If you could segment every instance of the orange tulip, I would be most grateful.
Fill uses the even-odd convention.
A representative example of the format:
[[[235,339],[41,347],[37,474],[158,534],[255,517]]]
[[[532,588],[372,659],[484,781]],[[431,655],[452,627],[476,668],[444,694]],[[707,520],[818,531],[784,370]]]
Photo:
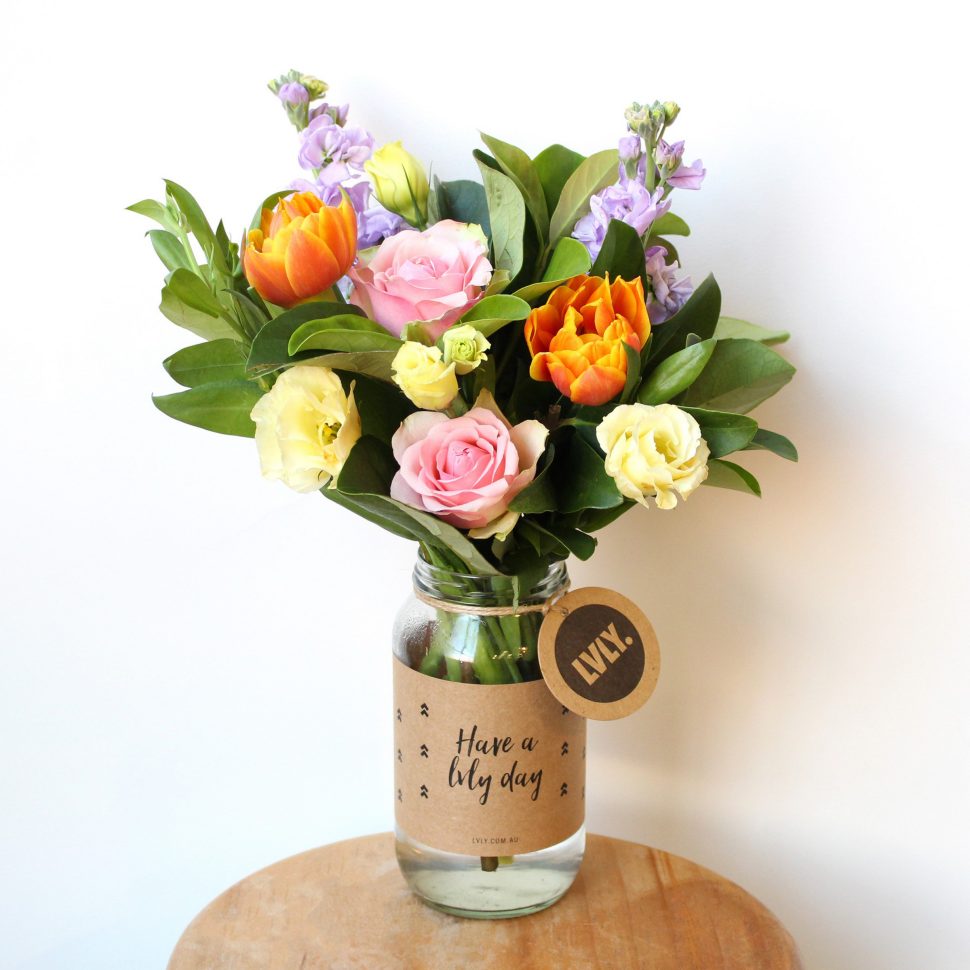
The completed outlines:
[[[530,375],[533,379],[553,382],[559,391],[575,403],[594,406],[606,403],[621,392],[626,381],[627,363],[623,342],[639,352],[645,344],[650,331],[641,278],[629,282],[617,277],[611,284],[608,277],[577,276],[554,290],[545,305],[532,310],[525,324],[524,333],[532,358]]]
[[[263,298],[280,306],[289,307],[323,293],[347,273],[356,256],[357,224],[355,209],[345,194],[338,206],[326,206],[314,193],[302,192],[280,201],[274,210],[263,209],[260,229],[250,230],[243,258],[243,268],[248,281]]]

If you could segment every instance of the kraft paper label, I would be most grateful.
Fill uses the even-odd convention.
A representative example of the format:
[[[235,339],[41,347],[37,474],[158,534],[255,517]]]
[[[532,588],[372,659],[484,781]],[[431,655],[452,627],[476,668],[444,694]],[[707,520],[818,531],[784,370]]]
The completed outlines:
[[[614,591],[596,587],[586,587],[569,592],[554,604],[546,615],[539,632],[539,664],[549,689],[562,704],[583,717],[604,720],[616,719],[632,713],[644,704],[656,686],[660,666],[658,641],[652,625],[636,604]]]
[[[458,683],[425,675],[394,659],[395,801],[397,823],[410,837],[436,849],[475,856],[508,856],[541,850],[567,839],[582,826],[585,814],[586,721],[559,703],[542,681],[504,685],[485,685]]]

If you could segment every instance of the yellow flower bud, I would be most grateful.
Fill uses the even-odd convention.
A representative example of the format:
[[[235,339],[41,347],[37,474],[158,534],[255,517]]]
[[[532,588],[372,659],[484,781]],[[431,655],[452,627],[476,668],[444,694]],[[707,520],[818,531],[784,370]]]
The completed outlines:
[[[458,394],[458,386],[455,363],[445,363],[442,359],[442,351],[436,347],[428,347],[413,341],[407,341],[397,353],[392,363],[395,381],[407,397],[419,408],[437,411],[447,409]]]
[[[680,112],[680,106],[676,103],[671,101],[663,102],[664,113],[665,111],[666,124],[669,125],[675,121]]]
[[[365,168],[372,181],[377,199],[385,208],[400,215],[412,225],[423,226],[427,220],[427,203],[429,191],[429,183],[424,168],[418,160],[403,148],[400,140],[386,144],[373,154],[370,160],[365,163]]]
[[[484,335],[472,326],[467,324],[447,329],[442,336],[443,358],[446,364],[454,363],[457,374],[464,375],[471,372],[487,359],[487,351],[490,347],[490,343]]]

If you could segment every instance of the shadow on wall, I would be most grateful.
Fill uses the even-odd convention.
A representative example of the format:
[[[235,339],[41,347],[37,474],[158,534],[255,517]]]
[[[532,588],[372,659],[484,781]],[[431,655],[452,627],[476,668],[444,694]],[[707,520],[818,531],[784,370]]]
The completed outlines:
[[[864,750],[851,748],[852,733],[866,716],[856,709],[852,675],[871,662],[870,604],[857,596],[859,577],[893,554],[883,517],[893,501],[888,484],[880,486],[848,425],[838,419],[837,378],[812,362],[784,394],[755,413],[762,425],[789,435],[800,448],[802,461],[796,466],[756,451],[739,459],[762,480],[764,500],[704,487],[673,513],[636,509],[600,534],[600,550],[592,563],[570,565],[574,585],[610,585],[637,601],[654,623],[661,645],[661,675],[656,692],[641,711],[626,720],[592,726],[590,740],[589,822],[591,830],[650,843],[707,865],[742,884],[774,910],[796,936],[810,967],[874,966],[886,947],[858,931],[854,893],[884,902],[884,913],[918,913],[921,901],[914,887],[910,899],[890,898],[876,875],[879,835],[869,830],[867,793],[855,773],[865,773]],[[852,494],[875,496],[865,506],[845,500]],[[882,710],[870,703],[869,719],[877,729]],[[871,853],[874,866],[859,868],[858,856]],[[876,401],[858,401],[851,406],[872,410]]]

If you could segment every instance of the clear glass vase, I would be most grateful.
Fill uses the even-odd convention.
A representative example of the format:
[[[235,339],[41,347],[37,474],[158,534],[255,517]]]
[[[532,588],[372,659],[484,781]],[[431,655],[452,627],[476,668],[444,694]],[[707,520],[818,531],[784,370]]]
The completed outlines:
[[[397,858],[409,887],[425,904],[455,915],[482,919],[520,916],[545,909],[564,895],[574,881],[585,849],[585,721],[556,702],[542,681],[536,654],[543,606],[569,585],[565,565],[557,562],[529,589],[516,591],[510,577],[461,574],[419,558],[414,571],[414,593],[399,612],[394,629]]]

